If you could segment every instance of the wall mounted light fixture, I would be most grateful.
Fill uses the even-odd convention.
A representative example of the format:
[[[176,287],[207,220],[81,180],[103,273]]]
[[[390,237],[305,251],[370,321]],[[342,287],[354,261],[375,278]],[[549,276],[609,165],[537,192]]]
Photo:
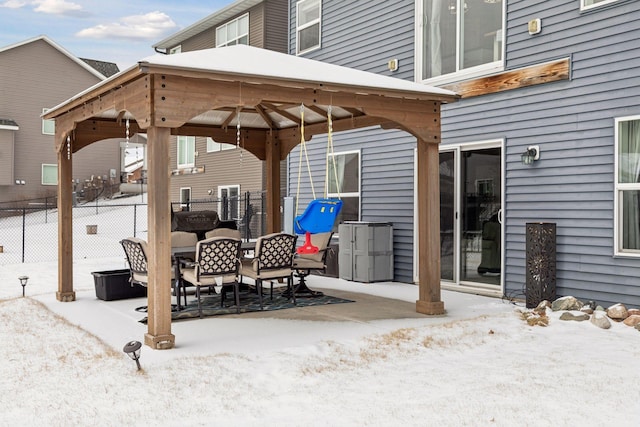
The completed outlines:
[[[533,164],[534,161],[539,160],[540,155],[540,151],[539,146],[535,145],[536,146],[529,146],[527,147],[527,151],[521,155],[521,161],[523,165],[529,165]]]

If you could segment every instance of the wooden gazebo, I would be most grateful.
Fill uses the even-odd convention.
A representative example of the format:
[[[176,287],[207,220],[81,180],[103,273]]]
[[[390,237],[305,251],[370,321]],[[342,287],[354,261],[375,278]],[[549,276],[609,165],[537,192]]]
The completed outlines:
[[[58,158],[58,207],[59,211],[58,278],[57,300],[74,302],[72,236],[72,154],[99,140],[125,137],[125,121],[129,121],[131,134],[146,133],[148,141],[148,245],[149,251],[148,330],[143,341],[154,349],[172,348],[176,342],[171,327],[170,205],[169,190],[170,176],[169,151],[171,135],[208,136],[219,142],[236,143],[240,138],[242,147],[266,163],[267,209],[267,233],[281,230],[279,207],[280,193],[280,163],[300,141],[300,105],[305,105],[305,138],[310,139],[313,135],[327,133],[327,112],[330,105],[334,132],[377,125],[404,130],[417,138],[419,245],[419,299],[416,303],[417,312],[434,315],[445,313],[440,291],[440,247],[439,210],[439,179],[440,105],[458,99],[453,92],[407,81],[247,46],[234,46],[170,55],[155,55],[144,59],[134,66],[82,92],[48,111],[43,118],[56,120],[55,147]],[[236,125],[239,119],[241,126],[238,138]]]

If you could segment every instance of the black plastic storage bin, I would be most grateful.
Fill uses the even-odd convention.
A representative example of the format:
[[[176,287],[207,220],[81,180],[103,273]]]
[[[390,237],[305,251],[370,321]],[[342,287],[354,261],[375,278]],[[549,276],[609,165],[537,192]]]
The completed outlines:
[[[141,297],[147,296],[147,288],[137,284],[132,285],[129,281],[130,273],[129,269],[123,269],[121,270],[114,270],[108,271],[92,272],[94,278],[96,297],[105,301]]]

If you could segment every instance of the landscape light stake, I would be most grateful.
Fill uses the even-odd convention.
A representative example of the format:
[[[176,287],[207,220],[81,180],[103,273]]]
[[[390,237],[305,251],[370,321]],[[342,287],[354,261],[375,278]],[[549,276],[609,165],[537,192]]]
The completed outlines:
[[[27,284],[27,282],[29,278],[28,276],[21,276],[18,278],[21,284],[22,288],[22,296],[25,297],[25,288]]]
[[[136,362],[137,368],[138,370],[142,369],[139,361],[141,350],[142,344],[138,341],[130,341],[124,346],[123,351],[131,358]]]

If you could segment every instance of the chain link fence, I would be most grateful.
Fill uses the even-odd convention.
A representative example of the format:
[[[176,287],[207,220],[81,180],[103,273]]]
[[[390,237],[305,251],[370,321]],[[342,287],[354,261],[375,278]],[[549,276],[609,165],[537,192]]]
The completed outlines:
[[[73,216],[73,260],[116,257],[125,256],[119,243],[121,239],[132,236],[147,239],[147,203],[133,203],[137,196],[127,198],[111,199],[96,199],[87,203],[74,205],[72,212]],[[55,198],[50,197],[46,200],[15,203],[11,206],[0,206],[0,265],[49,261],[55,261],[58,257],[58,214]],[[264,192],[248,192],[238,196],[219,199],[193,200],[187,203],[173,202],[171,208],[175,211],[190,210],[194,211],[213,210],[217,212],[221,220],[235,222],[244,239],[254,239],[263,234],[266,229],[266,216],[265,212],[266,200]]]

